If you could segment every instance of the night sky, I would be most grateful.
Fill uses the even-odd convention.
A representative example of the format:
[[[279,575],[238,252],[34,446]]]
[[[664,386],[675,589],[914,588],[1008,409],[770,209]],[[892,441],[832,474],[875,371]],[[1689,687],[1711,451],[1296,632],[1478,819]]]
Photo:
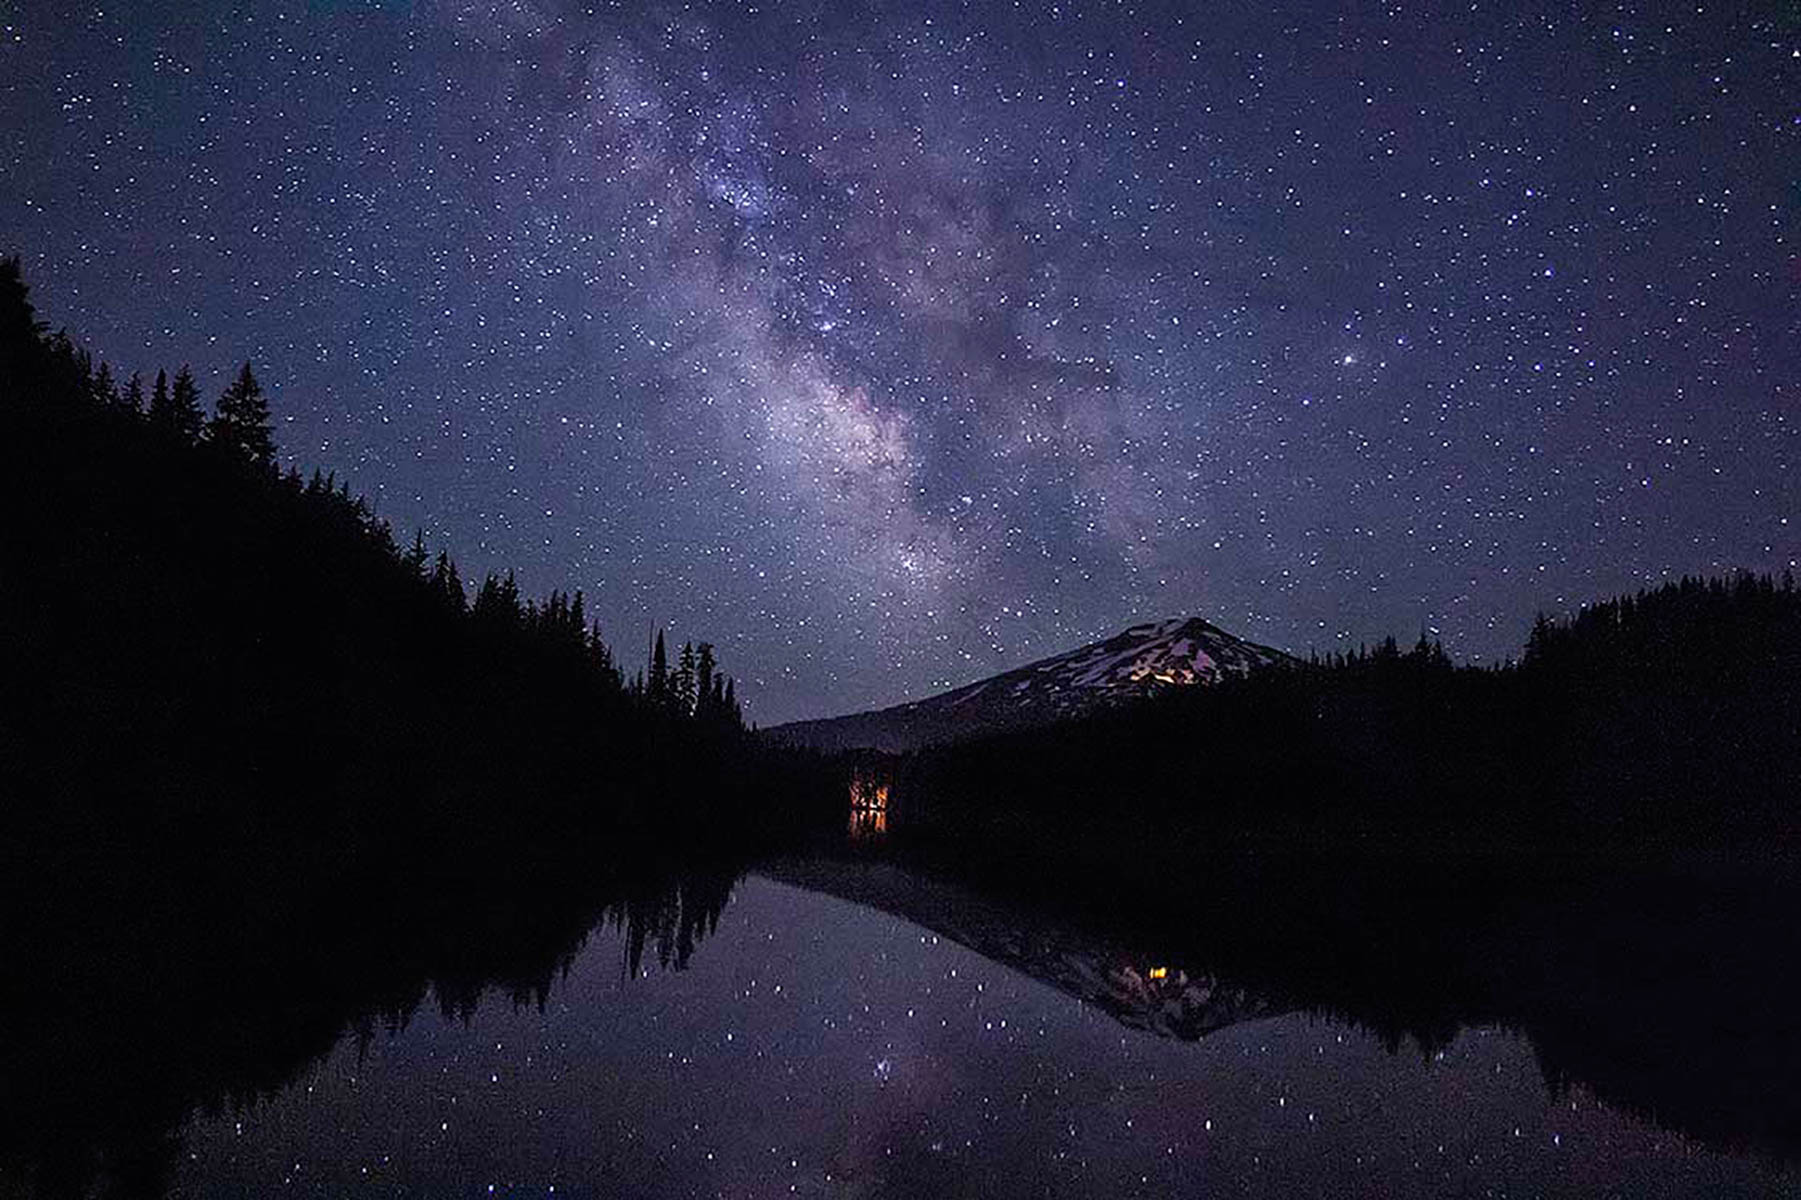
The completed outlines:
[[[1517,653],[1534,612],[1710,568],[1782,569],[1801,557],[1801,15],[1794,5],[1221,5],[932,3],[584,4],[568,0],[0,3],[0,252],[21,252],[40,312],[125,372],[193,363],[210,401],[246,357],[269,385],[285,459],[347,477],[407,539],[418,526],[471,576],[514,567],[528,593],[580,586],[630,667],[655,623],[715,643],[763,723],[913,698],[1153,618],[1193,614],[1293,652],[1434,630],[1460,659]]]

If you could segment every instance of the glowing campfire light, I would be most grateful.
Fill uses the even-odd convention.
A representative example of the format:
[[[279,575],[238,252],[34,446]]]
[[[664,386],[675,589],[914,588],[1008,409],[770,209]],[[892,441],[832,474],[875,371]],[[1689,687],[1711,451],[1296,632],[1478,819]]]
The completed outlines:
[[[1150,968],[1147,977],[1151,980],[1162,980],[1168,977],[1169,971],[1168,967],[1161,966]]]
[[[850,781],[850,813],[849,832],[853,841],[878,837],[886,833],[890,784],[873,771],[856,771]]]
[[[888,807],[889,784],[859,774],[852,779],[850,786],[851,807],[859,809],[884,810]]]

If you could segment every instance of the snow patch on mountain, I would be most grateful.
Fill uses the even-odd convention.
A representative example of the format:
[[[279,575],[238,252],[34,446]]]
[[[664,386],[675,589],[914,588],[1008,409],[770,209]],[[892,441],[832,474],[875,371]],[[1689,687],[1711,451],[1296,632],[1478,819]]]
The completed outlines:
[[[898,751],[1008,728],[1042,724],[1143,697],[1168,688],[1215,684],[1228,677],[1287,660],[1283,652],[1243,640],[1197,617],[1136,625],[1113,637],[930,698],[881,710],[818,721],[797,722],[767,731],[774,740],[829,750],[867,748]]]

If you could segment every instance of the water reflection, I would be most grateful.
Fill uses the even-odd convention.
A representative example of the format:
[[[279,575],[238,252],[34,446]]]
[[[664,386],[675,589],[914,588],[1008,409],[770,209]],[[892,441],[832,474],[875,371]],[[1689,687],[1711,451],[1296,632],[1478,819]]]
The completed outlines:
[[[585,893],[504,887],[443,893],[325,939],[263,940],[283,953],[221,957],[194,920],[192,947],[163,962],[133,953],[142,931],[118,914],[16,955],[3,1014],[15,1031],[0,1063],[0,1195],[149,1195],[368,1194],[402,1188],[427,1194],[608,1194],[625,1178],[634,1194],[1065,1195],[1188,1192],[1435,1195],[1503,1186],[1537,1193],[1762,1194],[1801,1182],[1773,1163],[1795,1157],[1796,987],[1781,949],[1793,935],[1766,904],[1669,888],[1574,896],[1523,885],[1532,905],[1484,925],[1460,909],[1423,903],[1418,880],[1322,884],[1318,872],[1197,873],[1195,905],[1165,914],[1071,878],[1043,883],[1073,906],[1002,888],[994,861],[925,871],[862,845],[851,855],[765,861],[748,880],[741,861],[658,866],[648,847],[600,865]]]
[[[863,843],[880,839],[887,831],[887,811],[883,808],[852,808],[850,815],[848,833],[853,842]]]
[[[344,922],[277,933],[254,919],[242,945],[229,913],[171,913],[163,896],[121,907],[87,892],[45,899],[31,924],[2,930],[10,949],[0,1016],[15,1033],[0,1044],[0,1196],[157,1196],[168,1192],[184,1147],[175,1132],[197,1109],[231,1125],[305,1083],[332,1052],[360,1061],[419,1024],[460,1029],[495,1008],[538,1014],[579,964],[591,969],[599,945],[617,980],[636,979],[654,964],[679,973],[716,926],[743,866],[731,860],[658,865],[651,846],[621,847],[621,860],[590,863],[586,878],[549,877],[515,888],[507,875],[407,893],[398,902],[371,895]],[[199,1194],[263,1195],[264,1188],[220,1193],[207,1183]],[[314,1152],[332,1154],[329,1137]]]
[[[1127,1032],[1113,1015],[881,909],[756,877],[744,881],[688,972],[619,977],[620,932],[599,932],[573,961],[542,1012],[494,994],[459,1020],[430,1014],[359,1054],[342,1044],[281,1097],[246,1111],[191,1122],[176,1182],[183,1195],[368,1194],[402,1187],[419,1194],[549,1194],[898,1196],[1307,1195],[1585,1194],[1595,1184],[1616,1195],[1765,1194],[1794,1181],[1769,1165],[1710,1152],[1606,1108],[1577,1086],[1552,1098],[1524,1038],[1490,1028],[1466,1031],[1430,1055],[1392,1052],[1374,1035],[1300,1013],[1242,1014],[1191,1042]],[[1133,972],[1145,987],[1182,986],[1178,969],[1158,980]]]
[[[893,914],[969,948],[990,961],[1013,969],[1096,1009],[1128,1028],[1188,1042],[1243,1021],[1270,1016],[1279,1010],[1270,1002],[1210,975],[1162,966],[1146,968],[1144,952],[1032,907],[1002,902],[961,884],[866,858],[850,860],[814,858],[763,863],[758,870],[766,876]]]

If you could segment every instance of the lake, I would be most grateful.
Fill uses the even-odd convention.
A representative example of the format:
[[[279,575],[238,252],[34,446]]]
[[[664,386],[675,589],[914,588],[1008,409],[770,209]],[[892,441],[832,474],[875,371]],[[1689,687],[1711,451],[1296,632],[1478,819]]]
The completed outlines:
[[[750,872],[696,913],[601,920],[543,985],[435,990],[410,1015],[347,1034],[271,1097],[186,1120],[170,1182],[174,1196],[1298,1196],[1753,1196],[1795,1194],[1801,1178],[1778,1154],[1705,1145],[1597,1101],[1579,1080],[1548,1086],[1528,1036],[1478,1024],[1427,1050],[1152,959],[1109,941],[886,866],[792,861]]]

